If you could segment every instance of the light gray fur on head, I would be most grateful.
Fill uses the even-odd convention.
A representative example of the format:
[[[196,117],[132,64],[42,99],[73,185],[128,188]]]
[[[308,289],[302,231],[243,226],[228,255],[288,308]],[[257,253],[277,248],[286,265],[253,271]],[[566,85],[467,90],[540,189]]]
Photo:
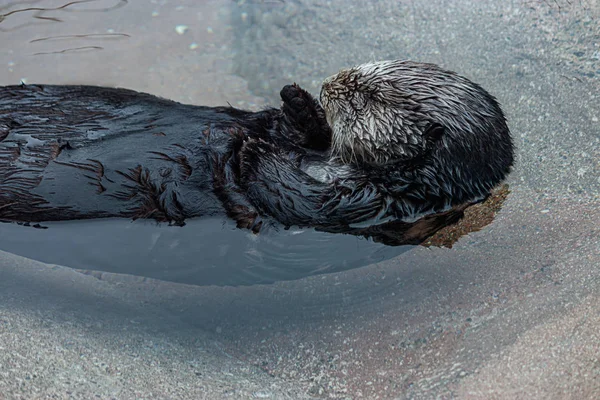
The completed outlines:
[[[476,134],[474,126],[485,130],[488,126],[488,118],[498,116],[495,101],[479,86],[452,72],[444,70],[432,64],[396,60],[370,63],[343,70],[324,81],[321,91],[321,102],[333,132],[332,145],[332,155],[339,158],[345,163],[361,163],[380,165],[409,160],[422,154],[428,144],[425,132],[435,123],[444,127],[442,145],[448,145],[448,139],[458,139],[462,136]]]

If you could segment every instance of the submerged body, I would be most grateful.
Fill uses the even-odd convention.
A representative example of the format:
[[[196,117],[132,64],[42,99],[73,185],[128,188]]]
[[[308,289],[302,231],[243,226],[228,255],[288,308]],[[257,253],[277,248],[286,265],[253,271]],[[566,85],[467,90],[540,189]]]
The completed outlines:
[[[325,82],[321,97],[325,110],[306,92],[293,84],[282,89],[283,107],[254,113],[225,107],[204,107],[185,105],[128,90],[80,86],[48,86],[26,85],[0,88],[0,221],[31,222],[116,217],[147,218],[182,226],[188,218],[227,215],[241,227],[258,232],[265,221],[289,227],[297,226],[370,237],[388,244],[418,243],[442,227],[457,220],[468,205],[484,198],[507,174],[512,164],[512,141],[499,106],[487,92],[466,79],[425,63],[387,62],[346,69]]]

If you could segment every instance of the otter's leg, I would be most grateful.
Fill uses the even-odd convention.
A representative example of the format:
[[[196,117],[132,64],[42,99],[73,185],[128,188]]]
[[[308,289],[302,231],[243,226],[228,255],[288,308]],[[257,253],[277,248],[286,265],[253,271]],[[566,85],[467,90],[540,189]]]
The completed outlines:
[[[326,150],[330,147],[332,133],[326,119],[324,110],[316,99],[298,85],[294,83],[293,85],[287,85],[281,90],[280,95],[283,101],[282,109],[284,116],[284,133],[297,144],[307,148],[318,150]]]
[[[213,161],[213,190],[223,207],[227,216],[236,222],[237,229],[248,229],[255,233],[258,233],[263,223],[257,211],[247,199],[237,186],[233,184],[234,176],[238,174],[234,173],[232,166],[237,162],[231,162],[231,160],[215,158]]]
[[[250,230],[255,234],[259,232],[263,224],[263,222],[255,208],[246,200],[242,194],[231,188],[227,187],[215,187],[215,191],[222,203],[228,217],[235,221],[237,228]]]

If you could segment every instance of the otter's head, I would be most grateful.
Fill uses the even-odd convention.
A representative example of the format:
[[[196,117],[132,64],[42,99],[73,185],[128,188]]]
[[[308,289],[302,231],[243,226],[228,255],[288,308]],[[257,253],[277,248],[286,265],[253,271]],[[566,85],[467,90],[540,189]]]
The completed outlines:
[[[480,116],[486,118],[492,115],[483,109],[489,106],[494,107],[494,101],[483,89],[453,72],[444,70],[435,65],[410,61],[394,60],[365,64],[341,71],[325,80],[321,89],[321,102],[333,132],[332,153],[345,162],[364,163],[374,165],[382,165],[403,161],[408,161],[425,154],[433,142],[437,141],[446,129],[459,130],[463,128],[467,130],[478,121],[465,120],[465,116],[480,112]],[[500,117],[502,113],[491,110]]]
[[[366,64],[344,70],[325,80],[322,86],[321,99],[328,123],[332,130],[332,155],[345,162],[382,166],[402,162],[406,165],[422,165],[431,172],[426,179],[435,178],[439,191],[448,191],[447,195],[457,201],[474,198],[488,193],[490,188],[502,180],[510,170],[514,156],[512,140],[504,115],[495,98],[477,84],[455,73],[431,64],[398,60]]]
[[[425,83],[419,88],[418,70],[425,71],[430,65],[412,63],[401,61],[385,61],[366,64],[343,70],[325,80],[322,86],[320,99],[326,114],[327,120],[332,129],[332,155],[340,158],[343,162],[376,165],[381,165],[410,160],[423,154],[428,146],[432,127],[440,126],[434,118],[422,110],[422,103],[427,97],[429,89]]]

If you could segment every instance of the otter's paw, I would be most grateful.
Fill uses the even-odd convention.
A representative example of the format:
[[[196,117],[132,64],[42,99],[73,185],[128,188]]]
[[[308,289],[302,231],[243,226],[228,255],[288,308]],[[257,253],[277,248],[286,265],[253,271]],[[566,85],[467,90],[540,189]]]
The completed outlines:
[[[312,108],[313,100],[312,96],[298,85],[294,83],[293,85],[287,85],[281,90],[280,95],[283,101],[282,109],[288,116],[298,122],[306,121],[312,117],[315,112]]]
[[[317,101],[306,91],[298,85],[294,83],[293,85],[287,85],[281,90],[280,94],[283,101],[281,109],[285,116],[288,135],[295,143],[305,147],[317,150],[325,150],[330,146],[331,140],[331,131],[326,119],[325,112]]]

